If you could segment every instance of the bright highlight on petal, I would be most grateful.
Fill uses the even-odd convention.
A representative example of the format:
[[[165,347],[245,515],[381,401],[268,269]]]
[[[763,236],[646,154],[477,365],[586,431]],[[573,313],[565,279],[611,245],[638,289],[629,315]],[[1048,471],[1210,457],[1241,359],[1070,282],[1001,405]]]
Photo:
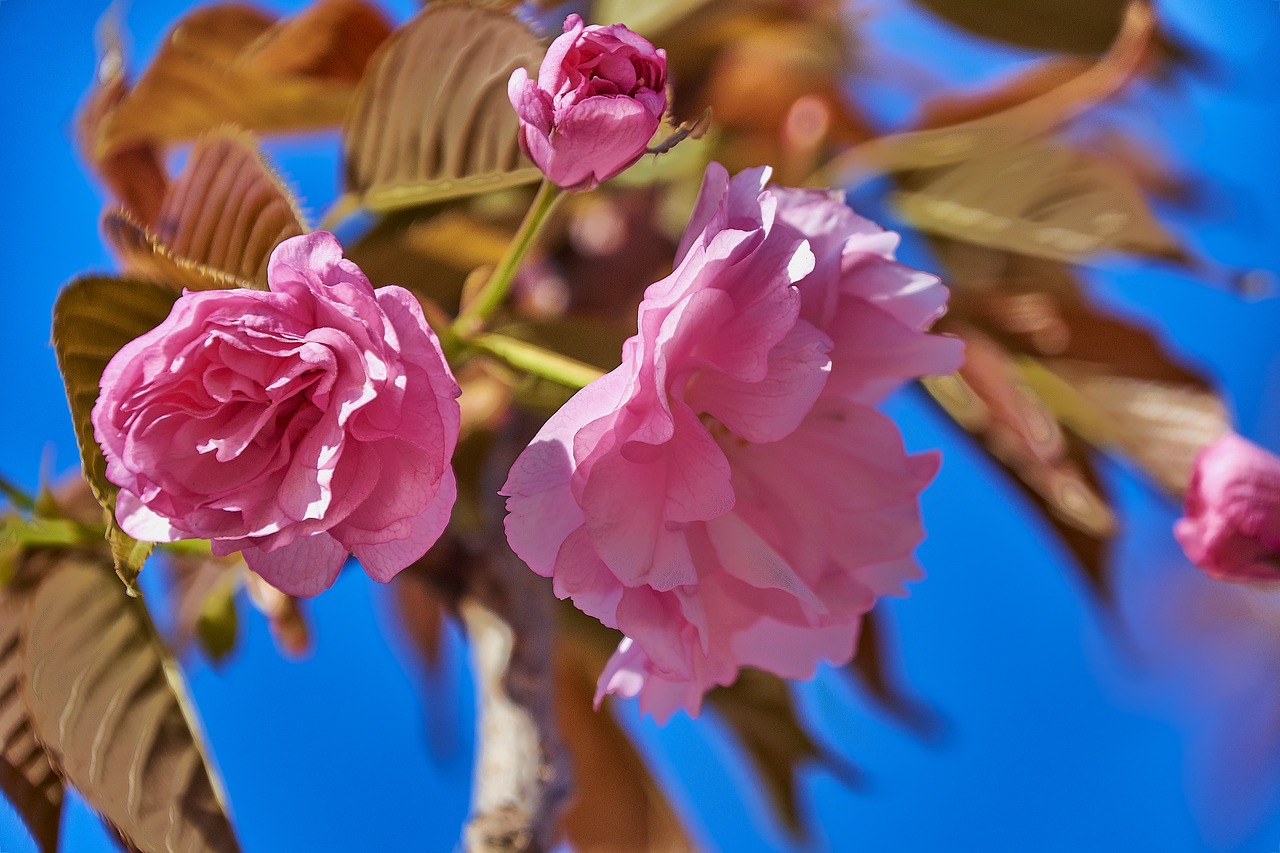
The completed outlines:
[[[273,253],[268,269],[269,291],[219,290],[185,293],[162,325],[125,346],[109,363],[93,413],[94,432],[108,462],[107,477],[121,489],[116,514],[123,530],[142,540],[210,539],[216,554],[242,553],[249,567],[283,592],[301,596],[316,595],[331,586],[347,556],[354,552],[372,577],[385,582],[424,553],[440,535],[456,496],[450,461],[459,431],[458,387],[415,298],[400,287],[373,288],[330,233],[318,232],[284,241]]]

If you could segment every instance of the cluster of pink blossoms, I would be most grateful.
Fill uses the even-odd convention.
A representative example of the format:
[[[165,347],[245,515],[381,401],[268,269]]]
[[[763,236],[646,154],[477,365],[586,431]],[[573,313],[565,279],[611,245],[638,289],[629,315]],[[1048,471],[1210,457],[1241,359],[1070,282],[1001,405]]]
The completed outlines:
[[[948,293],[936,278],[895,262],[896,236],[859,217],[831,193],[769,187],[766,167],[730,176],[712,163],[670,276],[648,288],[619,367],[582,390],[550,420],[514,465],[506,485],[508,543],[535,572],[552,578],[555,592],[626,635],[600,680],[600,691],[640,697],[642,708],[663,719],[682,706],[696,713],[705,691],[752,665],[791,678],[810,677],[820,661],[844,662],[853,655],[862,613],[919,574],[911,553],[923,536],[917,498],[938,468],[937,454],[907,455],[895,425],[873,407],[913,377],[957,370],[962,344],[925,331],[943,311]],[[456,491],[450,462],[459,431],[458,387],[414,297],[396,286],[376,290],[324,232],[288,240],[275,251],[268,272],[270,290],[185,293],[163,325],[125,347],[106,370],[92,420],[119,495],[116,514],[127,533],[151,541],[208,538],[219,555],[241,551],[250,568],[287,593],[314,596],[328,587],[352,552],[372,577],[385,582],[432,546],[448,521]],[[623,26],[587,27],[572,15],[547,55],[536,83],[520,70],[511,79],[510,97],[521,118],[521,144],[554,184],[590,189],[640,158],[665,109],[666,56]]]
[[[827,193],[767,187],[768,169],[752,169],[730,180],[722,166],[711,165],[672,275],[649,288],[639,309],[638,334],[627,342],[620,367],[581,391],[549,421],[514,466],[506,485],[508,542],[532,569],[554,579],[555,593],[627,635],[602,677],[600,690],[639,696],[643,708],[663,719],[681,706],[696,711],[707,688],[732,682],[742,666],[759,667],[789,678],[811,677],[819,661],[847,661],[853,654],[861,615],[882,595],[897,593],[918,572],[910,554],[922,537],[916,498],[937,470],[937,455],[908,456],[893,424],[872,406],[913,376],[954,371],[962,359],[960,342],[922,331],[942,312],[947,294],[937,279],[894,262],[897,237],[862,219]]]

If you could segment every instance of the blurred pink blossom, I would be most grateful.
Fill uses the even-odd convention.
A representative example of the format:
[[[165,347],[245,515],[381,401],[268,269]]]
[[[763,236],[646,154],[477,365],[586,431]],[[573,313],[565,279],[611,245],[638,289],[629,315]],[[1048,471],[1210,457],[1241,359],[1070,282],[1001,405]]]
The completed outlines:
[[[1246,582],[1280,582],[1280,459],[1236,434],[1228,434],[1200,452],[1185,500],[1185,516],[1174,525],[1176,538],[1191,561],[1215,579]]]
[[[92,416],[97,439],[107,459],[107,478],[120,487],[116,516],[126,533],[145,541],[210,538],[215,555],[241,551],[249,567],[278,589],[293,595],[314,596],[331,586],[348,554],[353,552],[371,577],[384,582],[423,554],[441,534],[457,494],[450,461],[459,430],[458,388],[415,298],[399,286],[374,289],[331,234],[319,232],[286,240],[273,253],[268,267],[269,292],[238,289],[183,293],[162,325],[125,346],[108,364]]]
[[[587,27],[576,13],[565,19],[564,33],[551,44],[535,82],[522,67],[514,72],[508,84],[509,98],[520,119],[519,143],[522,149],[554,184],[570,190],[590,190],[635,163],[643,155],[667,108],[665,52],[620,24]]]
[[[819,661],[844,662],[852,657],[861,616],[880,595],[903,593],[903,583],[919,575],[910,553],[923,537],[916,498],[937,470],[937,454],[907,455],[894,424],[870,406],[911,376],[954,371],[961,361],[961,343],[923,332],[943,310],[947,294],[936,278],[895,263],[896,236],[857,216],[829,193],[767,188],[768,169],[752,169],[730,180],[723,167],[712,163],[671,276],[649,287],[639,310],[638,334],[625,343],[621,367],[583,389],[550,420],[514,465],[506,485],[508,541],[533,570],[554,579],[555,593],[628,636],[600,679],[600,691],[640,696],[642,708],[663,720],[682,706],[695,713],[707,688],[733,682],[741,666],[754,666],[790,678],[811,678]]]

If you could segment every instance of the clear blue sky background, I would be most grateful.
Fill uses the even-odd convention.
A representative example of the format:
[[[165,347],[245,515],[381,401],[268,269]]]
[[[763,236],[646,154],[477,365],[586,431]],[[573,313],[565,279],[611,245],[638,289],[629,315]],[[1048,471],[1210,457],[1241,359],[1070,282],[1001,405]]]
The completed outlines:
[[[1235,706],[1208,688],[1216,661],[1175,659],[1156,631],[1139,642],[1164,655],[1165,667],[1143,666],[1120,652],[1082,595],[1061,552],[1008,486],[931,411],[906,396],[891,405],[914,448],[943,447],[947,464],[924,500],[930,536],[919,554],[930,576],[893,608],[911,679],[947,719],[947,736],[923,745],[882,716],[847,681],[830,672],[799,688],[800,702],[832,749],[866,769],[871,787],[855,793],[821,768],[803,775],[804,805],[817,830],[807,849],[896,853],[935,851],[1229,851],[1271,853],[1280,848],[1280,799],[1245,775],[1214,777],[1218,801],[1193,794],[1197,751],[1226,733],[1250,730],[1279,700],[1272,694]],[[242,840],[249,851],[450,850],[465,814],[469,787],[472,697],[459,641],[452,642],[444,674],[427,684],[397,632],[387,592],[351,571],[311,608],[318,640],[314,654],[302,664],[280,660],[260,619],[248,618],[240,652],[218,673],[195,660],[187,673],[227,786]],[[0,470],[33,487],[41,454],[51,447],[59,471],[75,466],[75,448],[47,333],[56,288],[78,272],[112,267],[96,231],[102,197],[85,177],[70,144],[72,114],[93,73],[92,27],[104,3],[0,0],[0,234],[4,235],[6,405],[0,408]],[[1280,118],[1274,97],[1280,82],[1280,7],[1272,0],[1172,0],[1160,4],[1172,28],[1213,57],[1218,79],[1181,81],[1174,96],[1151,97],[1132,113],[1134,128],[1208,179],[1219,208],[1210,216],[1172,220],[1194,245],[1227,264],[1280,270]],[[1126,266],[1090,275],[1096,298],[1147,323],[1224,383],[1245,434],[1280,450],[1280,301],[1249,303],[1175,273]],[[709,849],[747,853],[790,849],[716,720],[680,718],[659,730],[625,705],[622,711],[698,837]],[[1135,521],[1118,547],[1131,603],[1149,591],[1187,587],[1207,601],[1217,594],[1181,561],[1167,531],[1175,511],[1149,496],[1121,466],[1105,471]],[[964,43],[951,31],[909,13],[895,0],[868,25],[876,38],[947,78],[979,82],[1018,54]],[[291,141],[270,146],[314,213],[334,195],[333,142]],[[184,3],[134,0],[127,20],[139,62],[149,54]],[[64,849],[79,853],[113,849],[92,814],[74,800],[64,821]],[[1279,683],[1280,629],[1250,633],[1257,671],[1254,682]],[[22,853],[33,848],[7,804],[0,800],[0,852]],[[1252,826],[1222,820],[1221,802],[1240,801],[1257,789],[1264,795]],[[884,116],[901,116],[902,104],[891,87],[859,94]],[[1275,737],[1252,749],[1261,766],[1280,767]],[[386,5],[402,17],[416,4],[400,0]],[[1144,598],[1133,630],[1146,631]]]

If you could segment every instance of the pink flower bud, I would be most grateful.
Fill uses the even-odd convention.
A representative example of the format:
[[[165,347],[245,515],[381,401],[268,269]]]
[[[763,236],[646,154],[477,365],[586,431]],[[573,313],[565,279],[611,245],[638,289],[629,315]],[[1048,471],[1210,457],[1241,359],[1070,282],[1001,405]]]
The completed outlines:
[[[222,290],[184,293],[162,325],[126,345],[107,365],[92,417],[96,437],[107,459],[107,479],[120,487],[116,515],[123,530],[142,541],[208,538],[217,556],[241,551],[249,567],[284,593],[313,596],[331,586],[348,554],[354,553],[370,576],[384,583],[424,553],[444,529],[457,493],[450,461],[459,431],[459,389],[414,296],[394,285],[375,290],[330,233],[319,232],[286,240],[273,252],[268,269],[270,291]]]
[[[573,14],[565,20],[564,33],[551,44],[535,82],[522,67],[514,72],[508,84],[508,95],[520,119],[519,143],[522,149],[554,184],[569,190],[589,190],[621,172],[641,158],[666,109],[666,54],[623,25],[585,26],[580,16]]]
[[[1175,525],[1175,536],[1189,558],[1210,576],[1220,580],[1243,582],[1280,582],[1280,459],[1236,434],[1228,434],[1201,452],[1185,500],[1185,516]]]

